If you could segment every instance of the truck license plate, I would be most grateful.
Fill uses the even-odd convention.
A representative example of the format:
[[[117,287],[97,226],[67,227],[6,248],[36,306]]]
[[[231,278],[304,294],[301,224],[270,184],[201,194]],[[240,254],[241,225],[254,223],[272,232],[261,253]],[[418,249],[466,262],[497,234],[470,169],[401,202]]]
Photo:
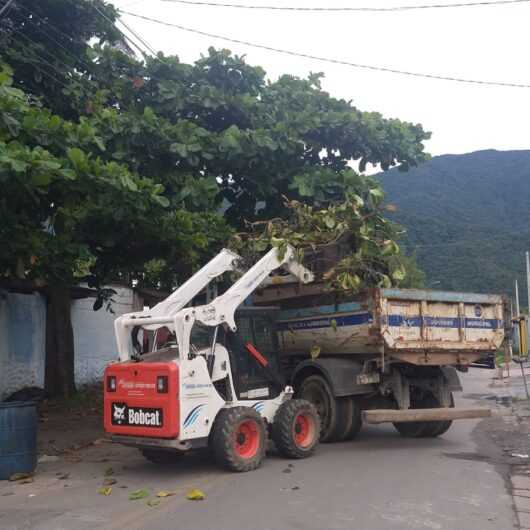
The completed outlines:
[[[112,403],[111,418],[112,425],[151,427],[160,428],[163,426],[163,410],[158,408],[130,407],[124,403]]]

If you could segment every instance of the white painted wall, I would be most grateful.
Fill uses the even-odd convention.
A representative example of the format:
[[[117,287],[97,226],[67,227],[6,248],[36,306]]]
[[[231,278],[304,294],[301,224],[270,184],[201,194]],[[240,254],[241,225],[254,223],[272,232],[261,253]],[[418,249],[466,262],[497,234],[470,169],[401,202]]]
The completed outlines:
[[[97,382],[101,380],[105,367],[109,361],[118,359],[113,323],[115,319],[122,314],[142,309],[133,290],[125,287],[110,286],[118,292],[112,297],[115,302],[111,305],[114,313],[110,313],[104,307],[97,311],[93,311],[94,298],[81,299],[72,302],[71,313],[74,336],[75,356],[75,377],[77,385]]]
[[[41,294],[17,294],[0,291],[0,399],[23,387],[30,386],[44,387],[45,358],[46,301]]]

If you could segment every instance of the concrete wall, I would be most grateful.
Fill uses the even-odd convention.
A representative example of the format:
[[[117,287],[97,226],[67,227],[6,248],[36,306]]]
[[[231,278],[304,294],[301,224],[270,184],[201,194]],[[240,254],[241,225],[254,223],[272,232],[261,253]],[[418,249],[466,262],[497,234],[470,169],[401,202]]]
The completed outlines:
[[[110,360],[118,360],[113,324],[116,317],[124,313],[142,309],[133,290],[128,288],[112,286],[118,293],[112,297],[115,302],[111,305],[114,313],[110,313],[104,307],[97,311],[93,311],[94,298],[89,298],[77,300],[72,303],[71,315],[74,334],[75,356],[75,372],[76,384],[81,385],[101,380],[104,369]]]
[[[0,400],[15,391],[28,386],[44,387],[46,306],[45,298],[39,294],[18,294],[0,291]],[[71,314],[74,335],[76,384],[81,385],[99,381],[108,362],[117,359],[116,346],[113,327],[114,318],[124,313],[142,309],[142,305],[131,288],[113,287],[118,293],[112,297],[115,302],[112,306],[114,313],[110,313],[104,308],[93,312],[94,297],[72,301]]]
[[[40,386],[44,386],[46,305],[45,299],[40,294],[17,294],[0,291],[0,399],[25,386]]]

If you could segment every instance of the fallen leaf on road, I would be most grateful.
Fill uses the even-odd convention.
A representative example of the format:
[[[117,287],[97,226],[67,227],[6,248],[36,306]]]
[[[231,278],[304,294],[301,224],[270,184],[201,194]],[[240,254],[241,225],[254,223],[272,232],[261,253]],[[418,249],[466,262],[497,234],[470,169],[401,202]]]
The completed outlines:
[[[18,481],[24,479],[30,478],[32,477],[32,473],[14,473],[9,477],[9,481]]]
[[[148,497],[149,495],[149,491],[145,489],[141,489],[133,491],[129,495],[129,500],[136,500]]]
[[[17,481],[17,484],[29,484],[34,482],[34,478],[33,477],[29,477],[21,480]]]
[[[106,476],[110,476],[114,474],[114,471],[112,467],[109,467],[105,470],[104,475]]]
[[[189,500],[203,500],[205,499],[205,495],[201,490],[197,489],[192,489],[186,494],[186,498]]]
[[[159,505],[160,503],[160,499],[149,499],[146,504],[151,507],[154,507]]]
[[[70,477],[70,473],[66,472],[68,473],[59,473],[57,474],[57,478],[60,480],[65,480],[69,478]]]
[[[114,478],[105,478],[103,482],[104,487],[105,486],[109,486],[113,485],[117,483],[117,480]]]
[[[112,491],[112,487],[110,486],[106,487],[103,487],[98,490],[98,493],[105,496],[109,496],[110,495]]]
[[[172,491],[160,490],[156,495],[157,497],[162,498],[163,498],[175,495],[177,493]]]

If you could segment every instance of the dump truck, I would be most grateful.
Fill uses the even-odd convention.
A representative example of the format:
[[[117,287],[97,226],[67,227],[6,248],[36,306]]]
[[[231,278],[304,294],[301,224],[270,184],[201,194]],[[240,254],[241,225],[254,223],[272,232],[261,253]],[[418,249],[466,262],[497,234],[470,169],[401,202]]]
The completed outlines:
[[[363,423],[392,422],[400,434],[410,437],[438,437],[449,429],[453,420],[489,416],[490,409],[460,409],[454,407],[453,391],[463,390],[457,372],[466,371],[471,363],[501,348],[505,337],[505,327],[510,325],[505,298],[501,295],[479,294],[416,289],[376,288],[353,296],[331,291],[318,282],[306,285],[286,284],[280,279],[253,294],[254,305],[279,306],[276,323],[278,345],[285,371],[297,397],[306,399],[316,405],[321,421],[321,441],[328,442],[352,439],[357,435]]]

